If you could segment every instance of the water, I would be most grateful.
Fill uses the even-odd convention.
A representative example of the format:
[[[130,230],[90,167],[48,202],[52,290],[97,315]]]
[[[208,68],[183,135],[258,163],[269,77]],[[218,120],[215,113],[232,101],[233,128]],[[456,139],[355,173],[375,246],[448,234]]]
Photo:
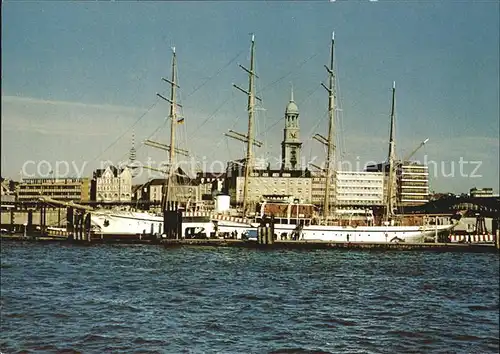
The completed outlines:
[[[324,251],[264,251],[230,248],[192,248],[164,249],[158,246],[74,246],[57,244],[17,243],[2,242],[1,255],[1,321],[0,352],[5,353],[25,352],[144,353],[303,353],[320,352],[343,353],[499,353],[499,258],[497,254],[472,254],[417,252],[379,252],[328,250]]]

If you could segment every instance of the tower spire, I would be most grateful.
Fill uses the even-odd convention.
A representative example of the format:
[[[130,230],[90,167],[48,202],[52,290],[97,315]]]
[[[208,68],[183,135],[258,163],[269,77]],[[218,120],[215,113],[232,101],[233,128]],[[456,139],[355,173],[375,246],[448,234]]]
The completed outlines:
[[[293,87],[293,83],[291,83],[291,95],[290,102],[294,102],[294,94]]]
[[[129,159],[132,164],[136,159],[135,139],[135,133],[133,130],[132,135],[132,142],[130,151],[129,155]]]

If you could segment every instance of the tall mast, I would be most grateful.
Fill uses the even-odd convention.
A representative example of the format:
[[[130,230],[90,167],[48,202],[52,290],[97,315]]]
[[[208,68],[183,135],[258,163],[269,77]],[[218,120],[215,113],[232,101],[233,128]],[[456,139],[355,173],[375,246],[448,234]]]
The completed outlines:
[[[261,101],[261,99],[255,95],[255,86],[254,81],[255,77],[259,78],[255,73],[255,38],[252,33],[251,42],[250,69],[248,69],[241,65],[238,65],[249,74],[249,80],[248,91],[234,84],[233,86],[248,96],[248,103],[247,107],[248,113],[248,131],[246,135],[232,131],[232,130],[225,134],[227,136],[246,143],[247,144],[246,153],[246,157],[244,167],[245,172],[243,194],[243,214],[245,217],[248,207],[248,184],[252,169],[252,163],[253,155],[252,151],[253,145],[258,147],[262,146],[262,142],[256,141],[254,137],[253,124],[254,126],[255,100]]]
[[[386,215],[386,220],[390,219],[392,215],[394,206],[393,202],[394,182],[394,175],[395,167],[394,169],[395,159],[395,142],[394,138],[395,132],[395,82],[393,82],[392,92],[391,113],[391,122],[390,131],[389,148],[388,157],[389,171],[387,189]]]
[[[327,91],[329,96],[328,109],[329,120],[328,137],[326,138],[327,152],[327,156],[325,170],[326,170],[325,187],[325,193],[323,206],[324,210],[324,216],[328,217],[330,213],[330,186],[333,173],[332,174],[333,161],[335,154],[335,144],[333,134],[334,134],[335,120],[335,96],[334,85],[335,81],[334,66],[334,32],[332,32],[331,46],[330,67],[325,66],[329,77],[329,84],[327,88],[323,83],[322,85]]]
[[[251,44],[250,66],[250,70],[248,72],[249,77],[248,98],[248,131],[247,152],[245,168],[245,174],[243,196],[243,214],[245,217],[247,210],[248,183],[251,172],[253,166],[252,161],[253,156],[252,151],[254,137],[253,136],[254,110],[255,103],[254,80],[255,73],[254,70],[254,64],[255,59],[254,56],[255,46],[254,35],[252,35]]]
[[[162,198],[162,210],[165,210],[166,204],[171,198],[173,187],[173,183],[172,176],[175,175],[175,155],[177,154],[185,156],[189,156],[189,151],[175,147],[175,129],[176,125],[184,122],[184,118],[177,116],[177,107],[182,108],[182,105],[176,102],[177,93],[177,89],[180,88],[176,81],[177,81],[176,72],[177,72],[176,63],[176,54],[175,47],[172,47],[173,58],[172,59],[172,64],[171,79],[162,78],[162,80],[170,84],[171,88],[169,99],[158,92],[156,95],[170,104],[170,110],[169,119],[171,120],[170,131],[170,144],[168,145],[147,139],[143,144],[169,152],[169,167],[166,171],[146,166],[143,167],[153,170],[165,173],[167,174],[166,178],[165,189]]]
[[[182,107],[176,101],[176,89],[180,87],[176,84],[176,54],[175,47],[172,47],[172,60],[171,79],[162,78],[162,80],[170,84],[171,88],[170,94],[170,98],[167,98],[157,92],[157,96],[170,103],[170,110],[169,119],[171,120],[170,131],[170,144],[166,145],[156,142],[148,140],[144,143],[148,145],[165,150],[169,152],[169,166],[167,171],[166,186],[165,184],[166,189],[164,192],[162,200],[162,210],[165,210],[167,202],[171,199],[172,180],[172,176],[175,172],[174,167],[175,152],[180,149],[175,148],[175,127],[181,120],[177,122],[177,114],[176,112],[177,106]]]
[[[172,62],[171,77],[170,112],[170,117],[171,121],[170,128],[170,140],[169,163],[169,169],[167,181],[166,192],[166,197],[164,203],[170,200],[171,195],[172,181],[173,174],[175,173],[174,167],[175,151],[175,126],[177,122],[176,109],[176,87],[177,89],[176,81],[176,55],[175,46],[172,49]]]

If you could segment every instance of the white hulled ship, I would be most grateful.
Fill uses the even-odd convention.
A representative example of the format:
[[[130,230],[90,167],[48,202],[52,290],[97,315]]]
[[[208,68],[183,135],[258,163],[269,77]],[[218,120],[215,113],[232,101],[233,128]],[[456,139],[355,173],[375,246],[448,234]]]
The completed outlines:
[[[334,129],[336,106],[334,59],[334,49],[335,39],[332,33],[331,44],[330,66],[325,66],[328,73],[328,86],[322,84],[328,93],[328,107],[329,125],[327,137],[320,136],[320,140],[327,148],[326,165],[324,170],[325,192],[322,212],[320,213],[314,205],[301,203],[293,199],[277,201],[264,201],[258,208],[256,215],[256,223],[267,217],[274,217],[274,227],[275,237],[312,240],[351,242],[421,242],[430,237],[436,238],[439,234],[450,231],[457,223],[456,219],[446,220],[445,224],[440,224],[435,220],[424,218],[410,220],[394,213],[395,209],[395,142],[394,138],[395,114],[394,108],[395,98],[395,83],[392,90],[391,125],[388,160],[389,172],[388,176],[384,218],[375,223],[373,213],[368,213],[355,224],[350,222],[346,225],[338,209],[331,212],[331,195],[335,177],[334,164],[335,149],[334,138]],[[250,70],[246,70],[249,74],[248,106],[249,116],[248,132],[246,136],[247,151],[243,192],[243,215],[247,215],[248,209],[248,181],[252,171],[252,146],[255,145],[253,126],[255,97],[253,79],[255,75],[254,70],[254,43],[252,37],[251,66]],[[232,225],[240,229],[246,229],[246,225]],[[218,226],[226,226],[222,220]]]
[[[186,210],[183,214],[182,237],[189,237],[194,234],[205,235],[235,235],[239,238],[247,232],[255,229],[258,224],[267,217],[274,217],[274,232],[276,238],[350,242],[421,242],[430,237],[436,238],[441,233],[450,231],[457,223],[455,219],[443,224],[430,224],[428,219],[424,217],[417,220],[411,220],[395,214],[395,146],[394,135],[395,115],[394,110],[395,84],[392,91],[391,128],[388,159],[389,172],[387,182],[387,192],[384,217],[377,220],[370,211],[357,218],[356,223],[345,221],[331,203],[332,185],[335,177],[334,164],[335,148],[334,141],[335,105],[334,38],[332,34],[330,64],[327,68],[329,85],[323,85],[328,93],[329,128],[327,137],[320,137],[327,148],[326,165],[324,170],[325,192],[323,206],[321,213],[313,204],[304,204],[292,199],[265,201],[259,205],[258,210],[252,218],[246,217],[249,213],[248,192],[248,181],[251,175],[253,156],[252,147],[259,144],[254,138],[253,129],[256,97],[254,87],[255,69],[254,60],[255,40],[252,34],[249,69],[243,68],[249,75],[249,91],[236,87],[248,95],[248,131],[246,135],[237,134],[236,138],[246,143],[246,157],[243,193],[243,209],[240,217],[230,217],[213,212],[202,213]],[[92,212],[92,222],[95,233],[121,235],[155,234],[161,235],[163,231],[163,216],[146,212],[116,211],[103,210]],[[171,139],[169,146],[165,146],[170,155],[170,166],[173,166],[174,155],[178,148],[170,149],[174,144],[175,123],[177,123],[175,93],[177,86],[175,72],[175,50],[173,56],[171,80],[164,80],[171,84],[171,99],[164,98],[170,103]],[[170,200],[172,196],[172,174],[170,170],[167,181],[165,201]],[[162,202],[162,210],[166,205]]]

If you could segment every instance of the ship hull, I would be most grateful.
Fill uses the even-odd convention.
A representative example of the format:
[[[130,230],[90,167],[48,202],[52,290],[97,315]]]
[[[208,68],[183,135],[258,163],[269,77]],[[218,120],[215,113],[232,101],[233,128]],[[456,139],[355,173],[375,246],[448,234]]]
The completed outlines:
[[[164,221],[162,216],[141,212],[120,212],[96,212],[91,214],[91,221],[94,233],[102,235],[135,236],[133,235],[162,235],[164,231],[163,225]],[[218,226],[207,217],[202,217],[196,218],[188,217],[183,220],[181,230],[183,237],[195,234],[209,236],[218,232],[230,234],[234,233],[239,234],[245,230],[251,228],[251,225],[236,222],[226,221],[224,225]]]
[[[279,239],[294,239],[343,242],[403,242],[420,243],[428,239],[450,231],[455,225],[421,226],[339,226],[311,225],[300,228],[292,224],[274,224],[275,237]],[[143,234],[158,235],[163,234],[163,217],[147,213],[131,212],[119,212],[115,213],[93,213],[91,219],[96,233],[104,235],[139,235]],[[245,223],[221,220],[216,221],[182,221],[182,235],[197,233],[209,236],[214,233],[232,235],[237,238],[241,238],[244,233],[250,230],[255,230],[256,224],[252,225]]]

